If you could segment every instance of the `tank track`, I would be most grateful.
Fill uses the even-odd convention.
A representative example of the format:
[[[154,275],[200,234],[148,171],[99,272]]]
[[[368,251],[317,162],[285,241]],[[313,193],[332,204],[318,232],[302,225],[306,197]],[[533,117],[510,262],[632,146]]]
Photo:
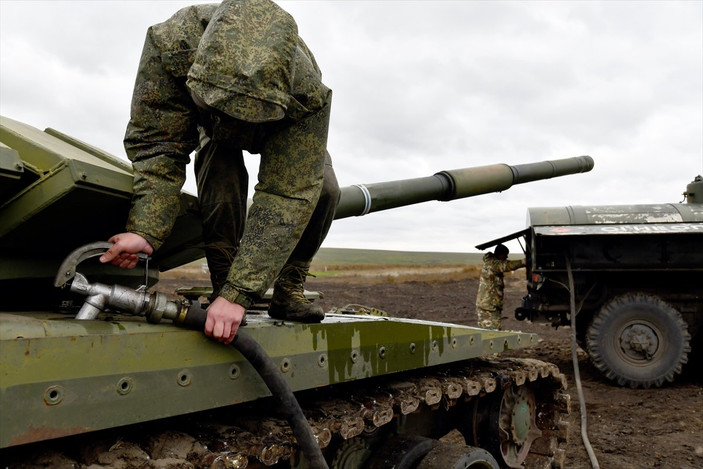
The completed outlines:
[[[555,365],[528,358],[490,358],[472,360],[457,364],[365,380],[336,388],[324,388],[299,396],[305,414],[321,447],[335,467],[348,467],[337,454],[357,444],[362,450],[370,451],[366,436],[382,434],[381,439],[398,432],[399,424],[403,417],[425,412],[431,413],[430,420],[435,420],[436,412],[449,413],[458,408],[468,409],[482,407],[479,402],[513,386],[530,386],[536,397],[536,423],[542,434],[532,444],[523,465],[530,468],[560,468],[564,466],[570,399],[566,392],[566,380]],[[95,464],[90,467],[150,468],[186,467],[229,468],[258,467],[296,461],[297,443],[286,421],[271,415],[270,404],[268,416],[262,417],[262,406],[239,406],[142,425],[127,437],[117,429],[111,431],[120,438],[91,435],[90,451],[72,460],[80,467],[84,464]]]

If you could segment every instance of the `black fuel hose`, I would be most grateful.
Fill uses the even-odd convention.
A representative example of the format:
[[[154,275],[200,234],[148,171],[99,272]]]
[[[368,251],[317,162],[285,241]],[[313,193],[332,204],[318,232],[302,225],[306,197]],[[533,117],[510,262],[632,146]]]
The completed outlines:
[[[587,427],[587,415],[578,362],[576,332],[576,317],[578,312],[576,308],[575,297],[575,288],[570,258],[565,256],[569,286],[571,329],[571,337],[572,359],[575,381],[577,388],[581,419],[581,434],[583,442],[593,469],[599,469],[600,467],[596,456],[593,450],[588,436]]]
[[[292,428],[301,450],[310,467],[314,469],[329,469],[310,426],[295,396],[280,372],[277,366],[262,347],[247,333],[238,331],[231,345],[235,347],[249,362],[261,377],[276,401],[279,403],[285,417]],[[198,304],[193,304],[189,308],[184,318],[177,324],[193,329],[203,331],[207,314],[206,310],[200,308]]]

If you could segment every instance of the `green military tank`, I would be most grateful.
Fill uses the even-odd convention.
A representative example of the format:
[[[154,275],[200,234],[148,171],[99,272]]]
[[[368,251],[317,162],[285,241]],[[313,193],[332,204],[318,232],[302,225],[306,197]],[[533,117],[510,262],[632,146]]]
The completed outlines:
[[[499,358],[499,352],[531,346],[539,339],[533,334],[486,330],[444,323],[400,319],[339,308],[318,325],[271,319],[264,303],[252,308],[233,348],[208,339],[201,332],[173,325],[198,325],[203,313],[196,290],[175,296],[153,290],[159,273],[202,258],[196,198],[183,192],[182,209],[172,238],[139,269],[127,271],[98,263],[96,257],[110,245],[102,241],[123,228],[130,204],[132,180],[130,165],[104,152],[50,128],[43,131],[4,117],[0,122],[0,287],[4,295],[0,316],[0,460],[7,467],[108,467],[133,468],[201,467],[220,468],[259,467],[411,467],[436,468],[559,467],[563,464],[569,397],[565,392],[565,379],[555,365],[531,359]],[[344,187],[336,218],[355,216],[429,200],[450,200],[507,189],[515,184],[591,170],[594,161],[586,156],[512,166],[502,164],[441,172],[426,178]],[[464,436],[461,444],[439,439],[454,430]],[[243,344],[255,344],[265,357],[252,358]],[[373,298],[360,298],[358,303],[373,304]]]

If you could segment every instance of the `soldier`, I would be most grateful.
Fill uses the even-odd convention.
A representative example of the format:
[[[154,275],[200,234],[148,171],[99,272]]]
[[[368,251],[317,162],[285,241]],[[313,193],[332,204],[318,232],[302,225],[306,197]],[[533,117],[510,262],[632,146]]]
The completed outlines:
[[[324,312],[302,295],[310,263],[330,228],[340,192],[326,147],[332,92],[321,82],[321,73],[310,51],[299,36],[293,17],[269,0],[226,0],[217,5],[197,5],[181,9],[168,20],[149,28],[139,65],[124,144],[134,169],[134,194],[125,232],[109,238],[115,245],[102,256],[100,261],[129,268],[136,266],[136,252],[153,253],[168,238],[179,210],[179,198],[190,153],[196,150],[195,169],[206,254],[213,290],[204,332],[222,342],[230,344],[248,308],[274,282],[274,292],[269,313],[271,317],[317,323],[324,318]],[[258,182],[245,225],[248,178],[241,151],[260,155]]]
[[[513,271],[526,266],[525,259],[514,261],[507,261],[509,251],[506,246],[498,244],[493,253],[488,253],[483,256],[483,262],[476,302],[477,323],[479,327],[499,330],[501,327],[501,317],[503,305],[504,291],[504,272],[509,271]]]

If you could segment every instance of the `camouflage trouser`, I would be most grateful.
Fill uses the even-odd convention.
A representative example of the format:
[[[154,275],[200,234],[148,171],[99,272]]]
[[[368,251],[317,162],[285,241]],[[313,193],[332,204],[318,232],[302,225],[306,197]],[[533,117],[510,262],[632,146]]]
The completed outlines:
[[[215,130],[214,139],[201,133],[201,146],[196,157],[195,167],[206,255],[215,297],[227,280],[231,265],[244,233],[247,205],[248,177],[242,154],[242,148],[255,154],[266,137],[266,131],[276,127],[264,125],[250,125],[236,135],[236,139],[221,135]],[[339,189],[329,153],[325,152],[322,190],[312,215],[286,263],[304,267],[308,267],[331,226],[339,196]],[[265,170],[263,160],[260,172]],[[289,169],[284,165],[277,170]]]
[[[492,329],[499,330],[501,326],[501,318],[502,310],[493,310],[491,311],[480,308],[476,308],[477,318],[477,323],[478,327],[488,329]]]

